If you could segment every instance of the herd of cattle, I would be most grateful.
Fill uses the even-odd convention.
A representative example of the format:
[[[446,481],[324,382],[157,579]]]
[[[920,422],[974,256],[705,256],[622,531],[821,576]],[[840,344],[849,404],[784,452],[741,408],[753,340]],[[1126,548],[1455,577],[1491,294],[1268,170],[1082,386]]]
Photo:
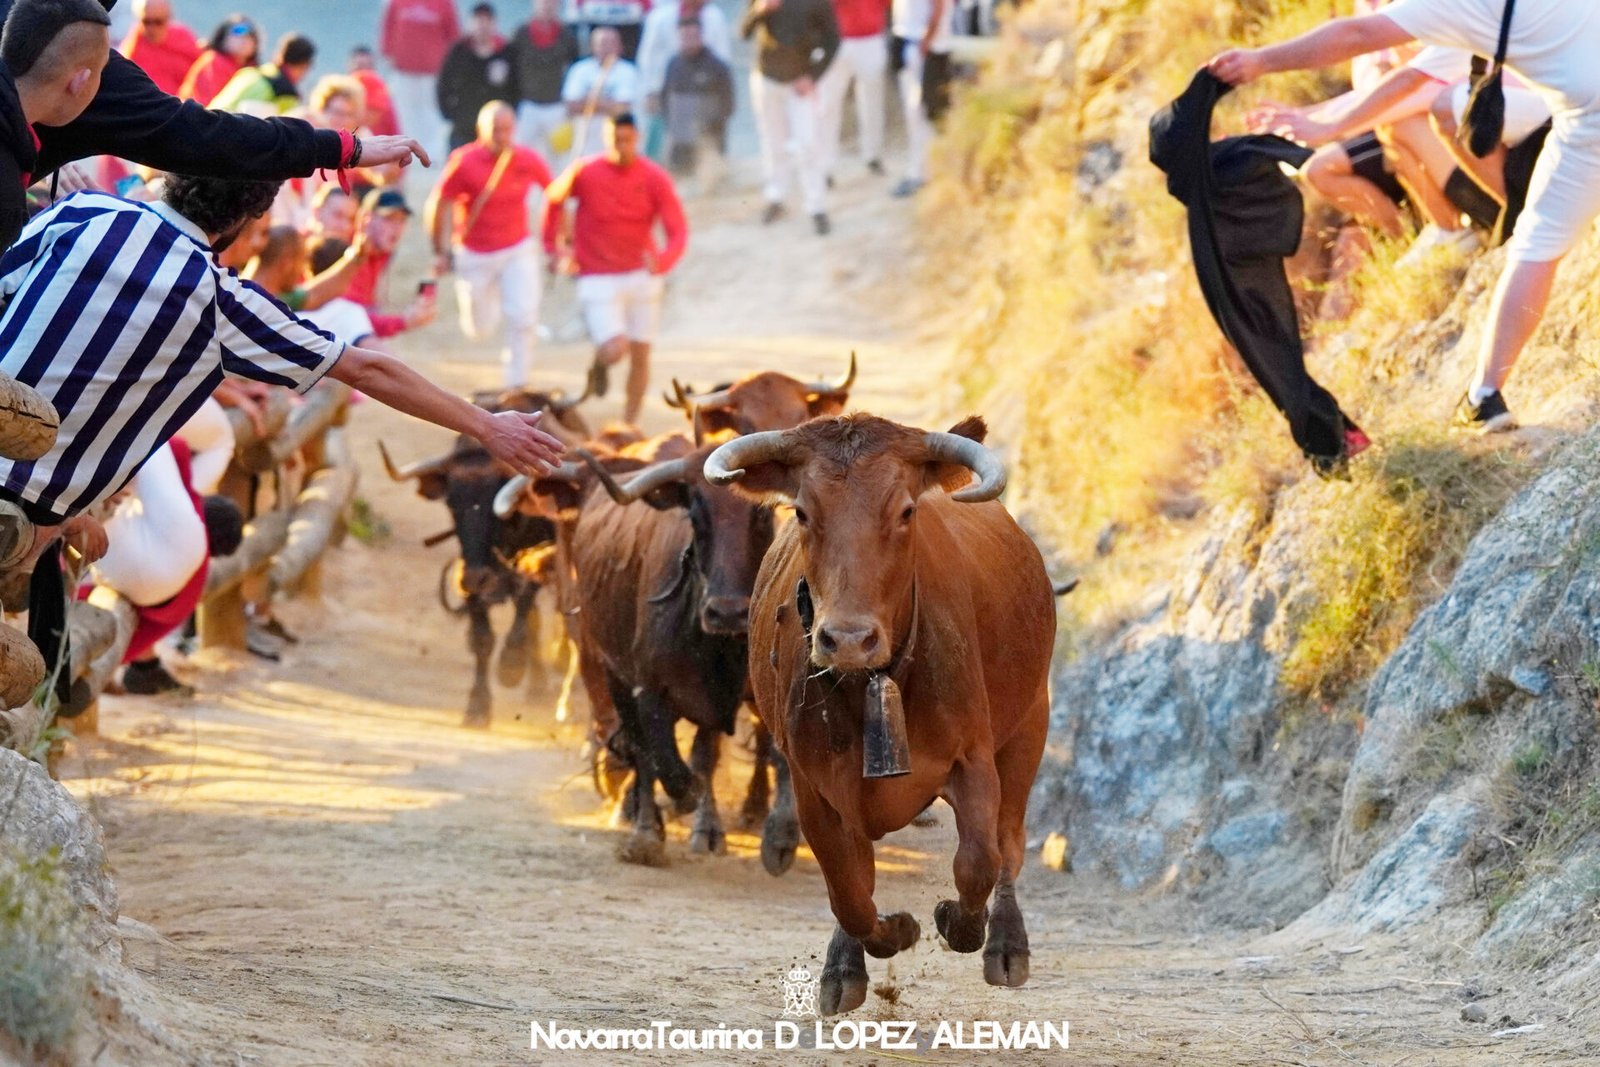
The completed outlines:
[[[837,381],[806,382],[768,371],[699,394],[675,382],[668,403],[686,413],[686,430],[649,438],[626,426],[591,433],[574,399],[525,389],[477,398],[485,406],[547,412],[545,426],[566,439],[576,458],[541,478],[514,477],[465,437],[446,456],[398,467],[383,453],[388,472],[448,507],[462,558],[448,582],[465,605],[476,669],[465,722],[486,725],[491,713],[489,607],[509,599],[516,609],[495,668],[501,684],[517,685],[537,656],[536,595],[551,589],[566,627],[570,660],[559,716],[576,677],[588,696],[597,786],[632,827],[619,854],[630,863],[664,863],[665,834],[656,785],[677,814],[693,814],[690,849],[720,853],[726,845],[713,786],[720,744],[746,702],[754,706],[756,768],[742,813],[748,824],[762,821],[762,863],[776,876],[791,866],[803,834],[823,873],[838,925],[828,947],[818,1003],[826,1015],[863,1004],[867,990],[866,953],[885,959],[917,943],[921,927],[906,911],[883,915],[875,908],[873,841],[906,825],[939,796],[954,809],[959,842],[953,864],[957,896],[934,909],[938,934],[957,952],[983,951],[984,976],[992,985],[1019,986],[1028,978],[1029,943],[1013,885],[1023,863],[1025,807],[1045,743],[1048,720],[1047,676],[1055,631],[1054,594],[1038,549],[998,501],[1007,475],[976,417],[943,432],[923,432],[866,414],[843,414],[857,372],[855,357]],[[696,728],[687,764],[675,738],[679,719]]]

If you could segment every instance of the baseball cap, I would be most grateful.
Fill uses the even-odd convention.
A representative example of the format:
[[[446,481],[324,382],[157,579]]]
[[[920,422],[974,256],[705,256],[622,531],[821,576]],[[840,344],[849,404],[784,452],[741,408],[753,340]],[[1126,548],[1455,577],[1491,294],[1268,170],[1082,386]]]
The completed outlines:
[[[413,213],[406,202],[403,193],[398,189],[391,187],[382,187],[371,190],[364,198],[362,204],[363,210],[369,213],[377,213],[387,211],[399,211],[409,216]]]

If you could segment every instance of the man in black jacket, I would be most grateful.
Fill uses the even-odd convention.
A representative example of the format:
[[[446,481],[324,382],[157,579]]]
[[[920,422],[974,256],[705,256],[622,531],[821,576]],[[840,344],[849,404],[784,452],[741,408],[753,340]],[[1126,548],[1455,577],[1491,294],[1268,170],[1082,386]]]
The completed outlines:
[[[764,224],[782,218],[790,171],[797,171],[805,207],[819,236],[828,234],[825,163],[817,139],[816,83],[831,63],[841,40],[831,0],[752,0],[742,23],[742,36],[756,38],[757,60],[751,71],[751,95],[760,135],[765,197]],[[792,150],[793,161],[783,158]]]
[[[513,33],[506,49],[518,95],[518,143],[537,149],[556,171],[567,146],[557,144],[556,131],[569,121],[561,93],[567,70],[579,59],[580,49],[575,32],[560,21],[558,0],[535,0],[532,18]]]
[[[476,139],[477,119],[483,107],[493,101],[512,102],[516,96],[511,66],[505,52],[505,39],[498,33],[494,8],[489,3],[479,3],[472,10],[468,33],[451,47],[444,60],[436,84],[436,96],[440,112],[450,125],[449,147],[452,151]]]
[[[245,177],[271,181],[308,176],[318,169],[334,170],[358,162],[364,166],[409,163],[413,157],[428,165],[428,157],[414,139],[396,136],[353,139],[332,130],[318,131],[302,120],[256,118],[220,112],[163,93],[138,66],[112,50],[100,74],[99,87],[84,112],[61,125],[42,125],[35,130],[39,140],[35,157],[18,156],[15,166],[37,180],[73,161],[106,153],[163,170],[208,177]],[[0,157],[16,155],[9,129],[32,147],[12,74],[0,61]],[[0,178],[0,227],[6,225],[12,211],[21,211],[23,191]],[[0,229],[0,249],[10,244],[18,229]],[[0,20],[10,21],[13,2],[0,0]],[[100,0],[101,7],[108,10],[116,0]]]

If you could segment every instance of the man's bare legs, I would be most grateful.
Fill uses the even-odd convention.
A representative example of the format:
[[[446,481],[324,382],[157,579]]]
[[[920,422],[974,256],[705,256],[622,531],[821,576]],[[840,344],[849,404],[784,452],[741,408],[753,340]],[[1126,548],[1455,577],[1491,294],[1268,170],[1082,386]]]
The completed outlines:
[[[626,398],[623,416],[624,421],[631,424],[636,424],[641,411],[649,380],[651,344],[649,342],[629,341],[627,347],[630,363],[626,386]]]
[[[1303,172],[1309,184],[1323,196],[1346,213],[1373,226],[1389,237],[1396,238],[1404,233],[1402,217],[1397,206],[1372,183],[1354,173],[1352,162],[1341,144],[1328,144],[1317,150],[1305,165]]]
[[[1455,206],[1444,193],[1444,185],[1456,165],[1450,151],[1432,129],[1427,118],[1417,114],[1381,131],[1381,137],[1394,164],[1395,174],[1426,221],[1444,230],[1456,231],[1462,228],[1461,209]]]
[[[1499,279],[1492,300],[1489,318],[1469,399],[1475,403],[1491,392],[1499,391],[1508,379],[1517,360],[1539,325],[1548,304],[1560,262],[1560,258],[1546,262],[1509,261]]]

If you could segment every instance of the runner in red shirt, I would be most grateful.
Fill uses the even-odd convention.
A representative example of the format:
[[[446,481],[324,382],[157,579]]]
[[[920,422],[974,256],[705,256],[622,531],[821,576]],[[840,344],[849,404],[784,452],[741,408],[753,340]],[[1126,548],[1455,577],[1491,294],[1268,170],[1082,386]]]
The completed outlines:
[[[177,95],[191,67],[200,56],[202,49],[191,30],[172,19],[170,0],[137,0],[134,6],[135,23],[118,49],[124,56],[142,68],[164,93]]]
[[[444,125],[436,104],[436,80],[448,49],[462,35],[454,0],[388,0],[382,17],[380,51],[395,68],[389,86],[403,132],[421,142],[429,151],[438,150],[444,139]]]
[[[509,103],[494,100],[479,110],[476,139],[454,151],[447,160],[440,183],[426,203],[425,222],[435,250],[437,274],[455,270],[462,331],[470,341],[486,340],[504,323],[505,346],[502,363],[507,388],[525,385],[537,329],[543,287],[538,255],[529,227],[527,200],[532,187],[546,188],[552,179],[544,160],[533,150],[513,143],[517,116]]]
[[[605,126],[607,153],[576,162],[548,188],[543,237],[555,269],[578,274],[577,293],[590,336],[597,349],[591,375],[595,393],[604,394],[607,367],[630,357],[624,420],[636,423],[648,385],[650,349],[658,323],[664,276],[684,254],[688,238],[687,222],[668,172],[638,153],[639,134],[631,113],[610,117]],[[572,198],[579,202],[570,229],[565,203]],[[658,223],[666,234],[666,247],[657,248],[654,233]]]
[[[818,83],[818,139],[826,171],[831,179],[838,161],[845,100],[853,83],[860,153],[870,173],[880,176],[885,173],[882,161],[884,137],[888,53],[884,33],[888,22],[889,0],[832,0],[841,38],[838,52]]]

